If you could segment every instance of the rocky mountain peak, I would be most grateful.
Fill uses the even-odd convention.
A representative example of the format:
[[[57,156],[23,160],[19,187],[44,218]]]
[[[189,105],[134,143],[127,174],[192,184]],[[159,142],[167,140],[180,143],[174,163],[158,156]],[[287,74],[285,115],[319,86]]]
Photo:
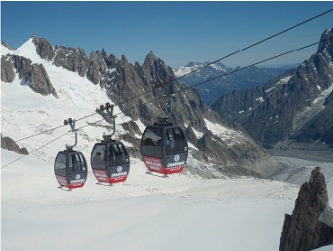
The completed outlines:
[[[329,207],[327,189],[324,175],[320,171],[320,167],[316,167],[312,172],[309,181],[304,183],[301,187],[298,195],[292,215],[285,214],[283,229],[280,240],[280,246],[279,250],[284,251],[286,250],[291,251],[303,251],[312,250],[327,245],[333,244],[333,209]]]
[[[333,56],[333,28],[329,29],[328,29],[323,32],[320,39],[320,44],[319,44],[317,53],[322,53],[327,52],[332,58]]]
[[[51,94],[58,99],[58,95],[50,80],[47,72],[42,64],[38,64],[34,63],[29,59],[21,56],[15,55],[7,55],[1,57],[1,80],[6,83],[10,83],[14,81],[15,77],[15,72],[17,72],[18,76],[21,81],[21,85],[27,85],[35,92],[45,96]]]
[[[122,53],[121,60],[125,65],[128,65],[129,63],[125,55],[123,54]]]
[[[1,148],[4,149],[11,151],[13,151],[20,154],[25,154],[25,155],[29,154],[26,148],[25,147],[21,148],[19,146],[12,138],[8,137],[3,137],[2,132],[1,135]]]
[[[152,62],[157,60],[157,58],[153,52],[154,51],[150,51],[147,55],[145,59],[146,60],[150,60],[148,61]]]
[[[109,69],[111,69],[115,68],[119,60],[118,59],[114,54],[110,54],[108,58],[107,57],[106,62],[107,64]]]
[[[305,149],[316,151],[325,149],[331,151],[333,147],[331,136],[333,132],[332,106],[326,105],[330,99],[327,99],[333,90],[333,79],[332,56],[333,44],[331,39],[327,39],[332,35],[332,29],[328,29],[322,34],[318,51],[296,69],[292,69],[265,83],[250,89],[235,91],[226,94],[219,98],[211,107],[228,121],[241,124],[244,129],[255,139],[262,143],[264,147],[284,152],[290,148],[297,150],[301,153]]]
[[[53,48],[49,42],[45,39],[43,38],[39,38],[39,39],[35,36],[33,34],[32,39],[32,41],[35,45],[37,54],[41,56],[40,57],[49,61],[52,60],[55,55]]]

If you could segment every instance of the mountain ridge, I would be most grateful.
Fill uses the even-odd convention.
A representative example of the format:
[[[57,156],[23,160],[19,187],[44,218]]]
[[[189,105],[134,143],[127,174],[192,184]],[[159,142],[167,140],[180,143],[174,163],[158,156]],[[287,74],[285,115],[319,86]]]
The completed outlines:
[[[222,96],[211,106],[213,110],[217,111],[223,118],[230,122],[239,123],[254,139],[259,141],[265,148],[278,150],[280,152],[287,151],[292,149],[305,150],[323,150],[332,150],[333,145],[331,140],[333,125],[330,115],[332,111],[333,73],[332,61],[333,51],[332,39],[327,39],[333,36],[333,29],[326,29],[321,36],[317,52],[295,69],[287,71],[271,81],[250,89],[233,91]]]
[[[254,66],[241,71],[237,71],[240,67],[233,68],[225,66],[222,62],[217,62],[212,64],[208,62],[201,63],[199,62],[191,62],[186,65],[176,69],[174,74],[182,81],[190,85],[197,85],[195,87],[198,91],[204,102],[209,105],[222,95],[233,90],[239,90],[257,86],[277,76],[286,70],[283,68],[278,68],[258,67]],[[203,85],[199,84],[208,80],[213,79]],[[214,79],[219,76],[224,76],[220,78]],[[232,75],[227,73],[232,72]]]
[[[19,78],[20,85],[22,85],[22,80],[27,74],[18,75],[14,72],[20,72],[24,69],[29,73],[34,65],[45,65],[46,70],[49,64],[59,70],[76,73],[82,80],[87,79],[95,89],[100,88],[112,103],[118,104],[120,112],[130,119],[118,124],[122,127],[122,133],[117,135],[120,140],[125,140],[133,157],[140,158],[139,146],[142,124],[146,125],[154,122],[168,111],[168,101],[165,97],[165,92],[160,88],[155,88],[156,84],[165,81],[174,81],[174,91],[180,94],[172,96],[174,107],[172,118],[175,123],[183,127],[191,147],[190,156],[202,164],[198,165],[190,160],[187,171],[206,177],[222,177],[226,175],[247,175],[260,176],[260,170],[256,170],[256,164],[269,159],[269,153],[241,131],[227,125],[219,116],[203,103],[197,91],[190,89],[185,85],[176,81],[172,69],[150,51],[142,65],[129,63],[123,54],[120,60],[112,54],[108,56],[104,49],[102,52],[96,51],[91,53],[89,59],[85,54],[84,50],[80,49],[67,48],[60,46],[52,47],[47,40],[43,38],[39,39],[34,36],[16,51],[8,51],[2,55],[2,67],[7,67],[9,73],[12,66],[13,78],[2,77],[2,84],[10,84],[11,79]],[[36,59],[23,67],[11,63],[14,57],[19,57],[24,61],[20,51],[28,57]],[[58,96],[52,95],[57,99],[63,99],[62,95],[67,91],[56,86],[52,76],[50,81],[52,85],[48,85],[50,89],[54,88]],[[90,139],[86,144],[90,145],[94,142]],[[76,88],[75,83],[68,88]],[[57,75],[63,81],[68,81]],[[88,133],[85,138],[90,138]],[[89,123],[92,127],[95,123]],[[242,152],[248,153],[244,156]],[[186,92],[181,90],[186,88]]]

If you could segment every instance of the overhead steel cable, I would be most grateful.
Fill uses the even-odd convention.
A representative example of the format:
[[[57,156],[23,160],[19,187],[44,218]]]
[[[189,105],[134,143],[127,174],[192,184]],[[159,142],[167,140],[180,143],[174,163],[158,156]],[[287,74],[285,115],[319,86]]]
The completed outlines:
[[[249,49],[267,41],[282,34],[295,28],[305,24],[311,21],[327,14],[333,11],[333,9],[331,9],[324,12],[306,20],[299,23],[279,32],[246,47],[242,49],[233,52],[227,55],[213,61],[195,69],[185,74],[170,81],[165,83],[166,84],[179,80],[209,66],[222,60],[234,55],[238,53]],[[138,98],[152,91],[148,90],[129,99],[117,103],[115,106],[119,106],[133,100]],[[65,125],[60,125],[62,126],[55,127],[39,133],[32,135],[26,137],[15,141],[16,142],[17,142],[36,136],[52,131],[64,126]],[[94,115],[95,115],[99,114],[96,112],[78,119],[76,120],[78,121]],[[313,45],[309,45],[305,48],[312,46]]]
[[[19,140],[15,140],[15,142],[17,142],[33,137],[43,134],[53,131],[62,127],[64,127],[64,125],[60,125],[60,126],[55,127],[41,132],[39,133],[34,134],[20,139]]]
[[[30,153],[32,153],[52,143],[62,137],[69,133],[70,131],[67,132],[61,135],[49,142],[31,151]],[[29,155],[27,154],[28,155],[23,155],[16,159],[12,161],[1,167],[1,169],[2,169],[10,165],[23,158]]]
[[[257,45],[273,38],[286,32],[304,24],[311,21],[328,13],[333,11],[333,9],[331,9],[329,10],[324,12],[318,15],[308,19],[293,26],[275,34],[267,38],[253,44],[241,50],[242,51],[246,50]]]
[[[17,140],[13,140],[16,142],[19,142],[26,139],[37,136],[43,134],[50,132],[65,126],[64,124],[62,125],[48,129],[44,131],[28,136]],[[83,117],[76,120],[77,121],[90,117],[99,113],[96,112],[94,113],[93,113],[89,115]]]

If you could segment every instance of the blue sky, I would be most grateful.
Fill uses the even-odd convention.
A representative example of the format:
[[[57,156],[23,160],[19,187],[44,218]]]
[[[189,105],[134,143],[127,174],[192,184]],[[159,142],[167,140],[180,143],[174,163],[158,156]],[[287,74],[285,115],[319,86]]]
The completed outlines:
[[[147,54],[152,51],[167,64],[174,68],[184,65],[191,61],[205,62],[215,60],[235,51],[239,50],[299,23],[333,8],[333,1],[298,1],[294,2],[284,1],[271,2],[231,1],[193,2],[189,1],[153,2],[102,1],[98,2],[77,1],[71,2],[63,1],[45,2],[37,1],[29,2],[1,1],[1,40],[16,49],[30,38],[32,34],[47,39],[52,46],[60,45],[73,48],[83,48],[89,58],[90,52],[105,49],[108,54],[114,54],[119,58],[124,54],[130,63],[138,62],[142,64]],[[244,51],[221,62],[227,66],[245,66],[290,50],[296,49],[318,41],[322,33],[325,29],[333,27],[333,11],[327,14],[251,49]],[[270,61],[265,65],[293,64],[303,62],[318,49],[316,45],[306,50]]]

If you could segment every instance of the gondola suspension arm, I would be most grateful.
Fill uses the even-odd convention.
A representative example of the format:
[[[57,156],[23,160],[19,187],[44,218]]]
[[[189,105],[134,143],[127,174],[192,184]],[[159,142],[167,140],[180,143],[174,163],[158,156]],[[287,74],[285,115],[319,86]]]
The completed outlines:
[[[75,133],[75,141],[73,145],[66,145],[66,149],[68,150],[72,150],[74,146],[75,147],[77,144],[77,133],[78,129],[75,129],[75,122],[77,121],[71,118],[70,118],[66,120],[64,120],[64,125],[68,125],[69,124],[71,128],[71,131]]]
[[[103,136],[104,140],[108,140],[110,141],[112,137],[115,133],[116,128],[115,120],[116,116],[113,115],[113,111],[114,105],[109,104],[111,103],[106,103],[104,107],[104,105],[100,105],[100,111],[102,112],[106,111],[107,113],[110,117],[112,121],[112,129],[113,129],[111,134],[103,134]]]

